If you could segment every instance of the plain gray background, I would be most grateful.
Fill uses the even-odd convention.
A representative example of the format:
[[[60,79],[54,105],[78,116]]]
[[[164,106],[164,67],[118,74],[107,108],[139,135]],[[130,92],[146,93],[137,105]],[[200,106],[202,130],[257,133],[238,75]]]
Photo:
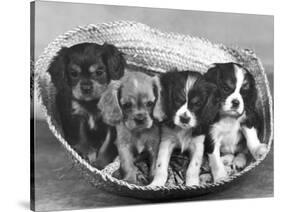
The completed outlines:
[[[236,46],[253,49],[261,59],[267,72],[273,72],[273,54],[274,42],[273,44],[274,21],[273,16],[226,13],[205,12],[181,10],[160,9],[135,7],[111,6],[92,4],[65,3],[57,2],[37,1],[35,12],[35,60],[43,52],[44,48],[58,36],[76,27],[91,24],[109,22],[119,20],[125,20],[138,21],[166,32],[172,32],[186,34],[201,37],[208,39],[212,42],[218,43],[222,43],[228,46]],[[36,100],[36,104],[35,117],[42,119],[42,114]]]

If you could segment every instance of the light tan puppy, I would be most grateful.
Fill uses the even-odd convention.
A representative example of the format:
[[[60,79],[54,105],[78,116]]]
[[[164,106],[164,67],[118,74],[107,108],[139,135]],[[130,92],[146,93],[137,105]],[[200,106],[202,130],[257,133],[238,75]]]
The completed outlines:
[[[137,168],[134,164],[137,156],[145,151],[149,153],[150,174],[152,177],[155,166],[159,142],[159,130],[153,120],[153,110],[156,115],[159,107],[155,104],[160,95],[160,89],[158,79],[157,77],[152,77],[146,74],[127,69],[123,78],[118,81],[112,82],[107,90],[102,97],[99,103],[99,107],[102,112],[102,115],[105,122],[116,127],[117,131],[117,138],[116,143],[120,159],[121,171],[124,180],[136,184],[137,182]]]

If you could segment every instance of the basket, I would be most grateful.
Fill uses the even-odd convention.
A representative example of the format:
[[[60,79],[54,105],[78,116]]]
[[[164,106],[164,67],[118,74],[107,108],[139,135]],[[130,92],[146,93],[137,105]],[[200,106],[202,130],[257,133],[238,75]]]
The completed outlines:
[[[270,93],[268,81],[261,63],[259,59],[253,51],[236,47],[229,48],[221,44],[214,44],[205,39],[177,34],[171,33],[165,33],[140,23],[125,21],[118,21],[109,23],[95,24],[79,27],[60,36],[51,43],[47,47],[37,61],[35,65],[35,74],[36,90],[47,120],[50,129],[69,154],[74,163],[81,171],[86,179],[95,187],[114,193],[127,196],[154,200],[192,197],[219,190],[229,185],[236,180],[250,171],[261,163],[267,155],[257,161],[253,161],[243,170],[218,183],[210,183],[199,186],[176,186],[148,187],[131,184],[113,177],[106,170],[98,170],[92,166],[78,154],[74,150],[67,142],[63,136],[57,112],[54,104],[56,91],[54,86],[51,81],[49,75],[46,71],[52,59],[63,46],[69,47],[76,44],[84,42],[94,42],[100,44],[106,42],[114,45],[127,56],[127,63],[132,65],[150,70],[154,72],[164,72],[176,68],[179,70],[192,70],[203,73],[207,71],[208,67],[213,63],[228,62],[236,62],[246,67],[253,75],[257,84],[258,96],[258,106],[259,112],[262,116],[263,124],[262,137],[261,142],[268,144],[269,151],[273,138],[273,123],[272,98]]]

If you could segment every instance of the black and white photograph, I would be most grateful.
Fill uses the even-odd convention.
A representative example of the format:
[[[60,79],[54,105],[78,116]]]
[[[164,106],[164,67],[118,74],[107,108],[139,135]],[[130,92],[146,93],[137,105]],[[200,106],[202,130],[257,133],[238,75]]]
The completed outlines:
[[[30,209],[36,211],[66,210],[177,202],[274,197],[273,127],[274,31],[274,15],[217,12],[80,3],[45,1],[30,2],[31,104],[31,113],[30,122],[33,133],[30,140]]]

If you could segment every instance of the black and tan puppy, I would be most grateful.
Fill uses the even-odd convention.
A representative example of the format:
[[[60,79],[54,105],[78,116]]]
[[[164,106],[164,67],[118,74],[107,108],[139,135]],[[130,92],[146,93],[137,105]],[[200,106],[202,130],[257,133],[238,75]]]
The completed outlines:
[[[157,79],[146,74],[132,70],[129,70],[119,82],[112,83],[102,97],[99,106],[102,112],[105,122],[117,127],[117,138],[116,142],[120,159],[121,170],[124,180],[136,184],[137,182],[137,168],[135,165],[136,158],[143,152],[147,152],[149,156],[151,176],[154,169],[159,141],[159,128],[154,124],[153,115],[153,110],[157,109],[156,103],[160,92]]]
[[[249,150],[252,156],[256,159],[263,157],[267,153],[267,148],[266,144],[260,142],[258,134],[261,132],[261,123],[259,115],[256,108],[257,92],[255,81],[253,77],[249,71],[241,65],[234,63],[221,63],[217,64],[214,64],[205,75],[207,81],[217,84],[220,100],[220,105],[216,120],[210,128],[206,138],[206,150],[209,155],[209,161],[214,181],[218,181],[228,176],[220,156],[223,155],[227,156],[229,154],[234,155],[233,161],[231,161],[236,169],[243,169],[246,165],[246,156],[245,151]]]
[[[56,103],[62,126],[65,138],[69,143],[75,147],[77,151],[92,162],[97,162],[95,165],[101,168],[111,161],[117,154],[115,147],[112,143],[116,135],[115,129],[109,126],[103,122],[97,104],[101,96],[106,89],[111,80],[118,80],[124,74],[125,61],[122,55],[115,46],[107,44],[101,45],[90,43],[81,43],[68,48],[65,47],[60,50],[50,65],[48,71],[57,90]]]

